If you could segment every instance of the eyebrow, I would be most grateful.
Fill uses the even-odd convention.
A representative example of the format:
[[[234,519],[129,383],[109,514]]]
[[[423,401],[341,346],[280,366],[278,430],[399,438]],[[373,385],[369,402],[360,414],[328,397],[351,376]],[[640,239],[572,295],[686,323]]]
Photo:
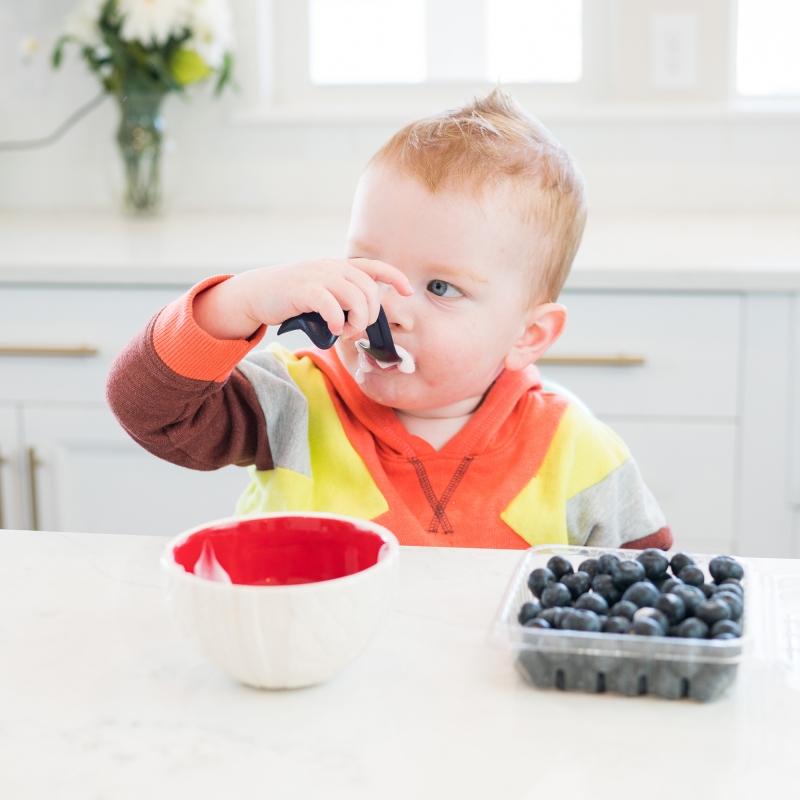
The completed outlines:
[[[443,264],[432,264],[428,268],[433,272],[443,276],[457,279],[466,278],[476,283],[487,284],[489,283],[488,279],[479,275],[469,268]],[[360,240],[353,240],[348,242],[348,247],[359,252],[369,253],[372,254],[374,251],[367,243]],[[369,255],[370,259],[376,256]]]
[[[476,283],[489,284],[488,279],[479,275],[475,272],[468,268],[463,267],[459,267],[441,264],[436,264],[429,267],[432,271],[443,276],[457,279],[466,278]]]

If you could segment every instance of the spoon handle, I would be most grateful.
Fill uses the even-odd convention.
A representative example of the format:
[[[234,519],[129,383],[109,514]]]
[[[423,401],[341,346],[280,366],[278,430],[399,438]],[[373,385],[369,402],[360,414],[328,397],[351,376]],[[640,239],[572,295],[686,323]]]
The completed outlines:
[[[333,335],[323,317],[317,312],[306,312],[290,318],[282,323],[278,330],[278,335],[295,330],[300,330],[306,333],[316,347],[323,349],[331,348],[339,336]],[[378,360],[390,363],[397,363],[401,360],[395,349],[388,321],[381,305],[376,322],[366,328],[366,332],[370,342],[370,346],[367,352]],[[345,311],[345,319],[347,319],[347,311]]]
[[[288,319],[281,324],[278,330],[278,335],[295,330],[300,330],[306,333],[316,347],[327,350],[331,348],[339,336],[333,335],[323,317],[317,312],[304,312]],[[345,310],[345,319],[348,314]]]

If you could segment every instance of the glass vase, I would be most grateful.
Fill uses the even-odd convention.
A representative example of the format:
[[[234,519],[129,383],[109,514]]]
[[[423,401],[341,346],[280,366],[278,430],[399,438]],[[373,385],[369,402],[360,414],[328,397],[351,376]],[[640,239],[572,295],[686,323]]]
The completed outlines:
[[[159,209],[161,200],[161,163],[162,142],[165,123],[160,111],[165,95],[161,93],[141,92],[128,92],[118,98],[121,114],[117,138],[124,164],[126,185],[124,202],[127,210],[135,215],[147,215],[156,213]]]

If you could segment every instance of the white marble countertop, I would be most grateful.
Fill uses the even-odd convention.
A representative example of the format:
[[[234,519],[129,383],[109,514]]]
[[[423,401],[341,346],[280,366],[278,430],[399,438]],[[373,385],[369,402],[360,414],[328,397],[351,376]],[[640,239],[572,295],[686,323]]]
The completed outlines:
[[[0,283],[190,285],[213,273],[236,272],[264,265],[342,253],[347,224],[347,215],[238,212],[174,212],[159,218],[136,220],[111,212],[44,213],[0,211]],[[592,215],[568,285],[577,289],[782,291],[800,290],[800,214],[675,214]]]
[[[2,531],[0,535],[0,797],[27,800],[32,798],[140,800],[228,798],[341,799],[534,800],[547,796],[562,799],[789,797],[800,740],[800,693],[786,687],[774,669],[747,658],[730,695],[712,704],[539,691],[524,684],[513,669],[510,653],[489,645],[486,633],[520,553],[516,552],[403,548],[398,596],[384,630],[356,663],[329,684],[300,691],[268,692],[247,689],[216,673],[178,637],[166,614],[157,562],[165,540],[149,537]],[[760,562],[766,570],[800,573],[800,562]]]

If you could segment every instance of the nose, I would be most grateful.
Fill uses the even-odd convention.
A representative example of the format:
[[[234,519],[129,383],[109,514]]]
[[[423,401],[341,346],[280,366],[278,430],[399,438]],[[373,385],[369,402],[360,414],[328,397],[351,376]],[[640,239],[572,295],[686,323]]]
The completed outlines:
[[[411,301],[413,297],[404,297],[398,294],[396,290],[390,286],[385,292],[382,298],[381,302],[387,317],[392,332],[410,332],[414,326],[414,318]]]

